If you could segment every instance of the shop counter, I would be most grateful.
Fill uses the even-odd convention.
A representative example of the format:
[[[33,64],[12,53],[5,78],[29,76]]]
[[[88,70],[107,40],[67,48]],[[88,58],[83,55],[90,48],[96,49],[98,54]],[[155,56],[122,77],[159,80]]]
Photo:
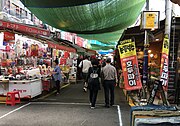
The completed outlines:
[[[4,95],[7,94],[8,90],[9,92],[9,79],[2,79],[4,80],[0,80],[0,95]]]
[[[35,79],[31,80],[10,80],[9,83],[9,91],[19,91],[21,99],[22,98],[32,98],[41,94],[42,92],[42,83],[41,79]]]

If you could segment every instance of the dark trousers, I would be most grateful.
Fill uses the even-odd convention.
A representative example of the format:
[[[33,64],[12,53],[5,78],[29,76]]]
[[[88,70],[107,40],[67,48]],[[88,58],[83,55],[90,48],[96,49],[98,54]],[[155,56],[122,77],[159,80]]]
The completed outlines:
[[[98,91],[99,90],[89,90],[89,95],[92,108],[93,107],[95,107],[97,97]]]
[[[86,86],[85,83],[87,79],[88,73],[83,73],[83,85],[86,89],[87,88],[87,84]]]
[[[113,80],[104,80],[104,87],[105,99],[105,103],[108,107],[110,105],[108,104],[114,105],[114,93],[115,81]]]
[[[58,93],[60,93],[60,81],[58,80],[54,82],[56,83],[57,94]]]

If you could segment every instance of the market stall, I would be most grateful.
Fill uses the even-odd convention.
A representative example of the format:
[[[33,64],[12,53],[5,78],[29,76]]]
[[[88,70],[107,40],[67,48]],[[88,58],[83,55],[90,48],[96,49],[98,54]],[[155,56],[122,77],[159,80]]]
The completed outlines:
[[[35,79],[31,80],[18,80],[20,81],[13,80],[9,81],[9,91],[18,91],[20,94],[20,98],[32,98],[41,94],[42,92],[42,83],[41,79]]]
[[[59,45],[52,42],[48,42],[48,47],[51,48],[52,48],[52,56],[53,60],[57,59],[59,61],[59,65],[61,69],[62,73],[62,82],[60,83],[69,83],[69,81],[71,82],[75,82],[76,80],[77,58],[76,49],[74,49],[74,48],[62,45]]]
[[[38,67],[38,62],[40,59],[40,57],[46,57],[48,54],[46,48],[47,50],[48,45],[43,43],[46,41],[32,37],[31,34],[33,34],[48,35],[48,31],[34,27],[27,26],[22,24],[15,23],[3,21],[0,21],[2,24],[0,27],[0,29],[4,29],[0,33],[0,95],[6,95],[8,91],[9,92],[14,91],[19,91],[21,99],[22,98],[26,97],[28,98],[32,98],[41,94],[43,90],[42,85],[40,69]],[[15,31],[14,30],[20,33],[18,34],[13,32]],[[23,34],[25,33],[26,35]]]
[[[0,32],[0,95],[6,95],[10,91],[19,91],[21,98],[25,97],[32,98],[39,95],[44,91],[49,91],[55,87],[55,86],[52,80],[51,71],[53,71],[52,61],[58,58],[60,67],[62,71],[62,83],[68,83],[70,79],[75,79],[76,65],[77,67],[76,58],[77,58],[76,49],[65,44],[63,45],[49,38],[43,36],[49,36],[49,31],[17,23],[0,20],[2,32]]]

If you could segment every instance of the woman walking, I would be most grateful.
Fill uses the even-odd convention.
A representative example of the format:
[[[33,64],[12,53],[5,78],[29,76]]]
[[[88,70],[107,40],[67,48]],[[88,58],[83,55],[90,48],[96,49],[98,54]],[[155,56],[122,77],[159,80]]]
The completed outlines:
[[[53,63],[54,69],[52,73],[56,86],[57,92],[56,94],[58,95],[60,92],[60,82],[62,77],[61,72],[61,70],[59,66],[58,60],[54,60]]]
[[[89,68],[87,80],[88,84],[89,94],[89,98],[92,110],[93,109],[95,108],[95,106],[98,92],[99,89],[100,91],[100,79],[99,81],[100,77],[101,69],[99,66],[99,63],[97,59],[94,59],[90,62],[92,63],[92,67]]]

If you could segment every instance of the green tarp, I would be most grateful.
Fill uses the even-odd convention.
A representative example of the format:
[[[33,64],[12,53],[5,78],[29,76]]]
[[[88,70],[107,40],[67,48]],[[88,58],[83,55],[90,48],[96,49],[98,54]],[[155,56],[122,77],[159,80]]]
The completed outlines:
[[[23,3],[24,4],[30,7],[39,7],[37,8],[42,7],[40,8],[49,7],[54,7],[52,8],[57,7],[65,7],[76,6],[81,5],[88,4],[100,1],[103,1],[101,0],[43,0],[43,3],[42,0],[21,0]]]
[[[32,12],[34,14],[41,20],[46,23],[56,28],[66,31],[76,33],[80,36],[84,38],[96,40],[98,40],[105,43],[116,41],[118,41],[124,29],[133,24],[136,20],[139,15],[141,10],[145,3],[145,0],[103,0],[98,2],[95,0],[87,0],[88,5],[80,2],[82,1],[78,0],[49,0],[50,3],[53,3],[53,5],[48,5],[48,0],[21,0]],[[79,6],[66,5],[66,7],[62,7],[65,1],[70,3],[70,1],[74,1],[74,5],[78,5]],[[61,4],[62,1],[62,6]]]

